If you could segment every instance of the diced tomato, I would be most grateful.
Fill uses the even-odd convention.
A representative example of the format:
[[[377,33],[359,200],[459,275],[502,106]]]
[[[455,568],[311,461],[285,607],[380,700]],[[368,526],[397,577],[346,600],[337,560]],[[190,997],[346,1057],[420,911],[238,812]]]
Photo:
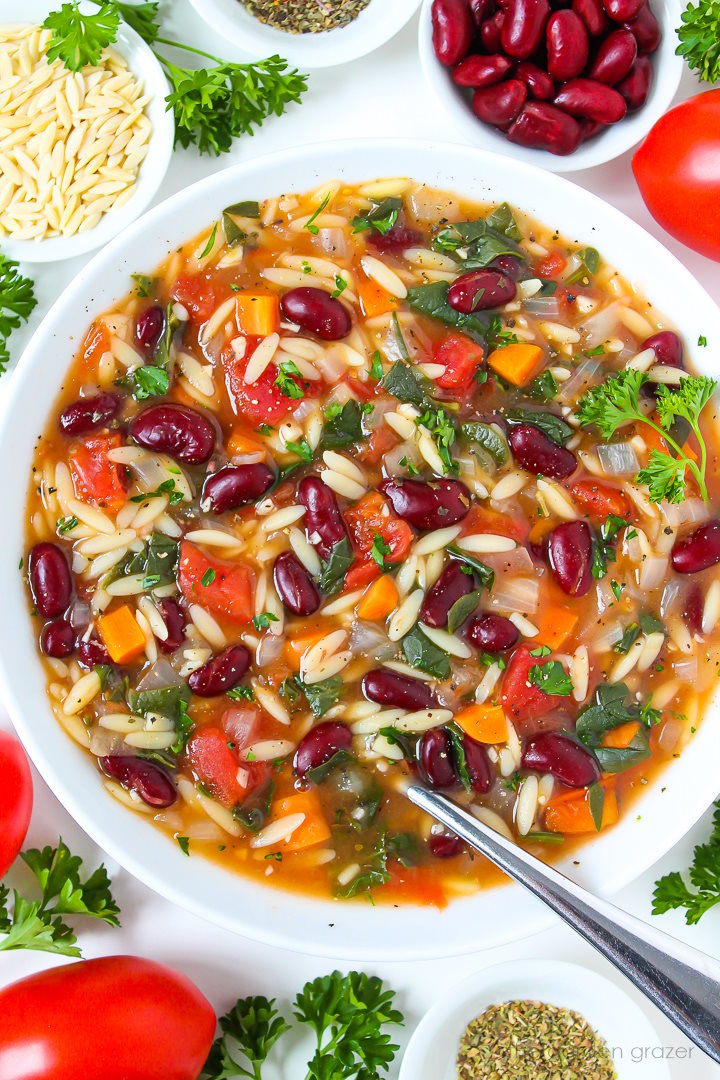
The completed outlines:
[[[506,714],[514,725],[524,734],[548,728],[547,724],[537,723],[551,712],[567,705],[568,699],[564,696],[548,694],[528,682],[529,671],[535,665],[544,666],[551,658],[532,657],[531,653],[533,645],[523,644],[515,650],[508,664],[503,680],[500,700]]]
[[[438,387],[449,389],[467,390],[471,385],[475,374],[478,368],[482,363],[484,354],[482,347],[463,334],[449,334],[435,350],[433,358],[436,363],[444,365],[446,369],[442,376],[435,380]]]
[[[348,509],[344,513],[356,561],[346,576],[345,588],[349,590],[361,587],[371,581],[381,573],[381,569],[372,557],[371,551],[376,534],[380,536],[391,550],[384,556],[388,563],[402,562],[406,557],[414,540],[414,533],[408,524],[390,511],[387,502],[379,492],[372,492],[362,497],[356,505]]]
[[[122,438],[119,432],[113,432],[89,436],[71,446],[69,454],[69,462],[76,494],[82,500],[87,500],[99,508],[115,513],[126,503],[126,473],[125,468],[109,460],[108,455],[109,451],[122,446]]]
[[[274,425],[284,420],[296,406],[299,400],[288,397],[274,384],[279,372],[277,366],[271,362],[254,383],[250,384],[245,383],[244,376],[248,363],[261,339],[248,337],[245,355],[239,360],[231,349],[227,349],[221,354],[228,394],[234,411],[252,425],[263,423]],[[304,396],[313,396],[313,384],[291,376],[289,377],[303,390]]]
[[[622,490],[610,484],[599,481],[593,478],[577,480],[570,486],[570,492],[573,497],[590,516],[600,521],[605,521],[609,515],[613,514],[629,521],[632,513],[632,505],[629,499]]]
[[[108,329],[104,322],[99,320],[92,323],[83,342],[82,351],[82,361],[90,368],[96,367],[103,353],[110,349],[111,337]]]
[[[178,575],[178,585],[189,603],[197,603],[205,609],[221,614],[238,623],[250,623],[254,610],[254,585],[253,574],[249,567],[241,563],[230,563],[217,559],[211,559],[192,543],[185,541],[181,542]]]
[[[270,770],[266,763],[240,763],[235,753],[228,744],[228,737],[220,727],[206,726],[194,732],[188,743],[186,751],[187,760],[199,780],[221,804],[229,808],[243,802],[251,792],[267,780]],[[240,769],[248,783],[242,785],[237,777]]]
[[[368,440],[362,443],[358,455],[365,461],[376,465],[390,449],[400,441],[398,436],[387,424],[383,424],[372,432]]]
[[[527,522],[522,518],[508,516],[482,506],[474,505],[461,523],[462,535],[468,535],[478,533],[490,533],[504,536],[514,539],[517,543],[522,544],[527,540],[529,530]]]
[[[181,275],[176,281],[171,291],[172,299],[180,303],[187,309],[195,323],[201,324],[209,318],[221,303],[231,295],[229,288],[223,281],[209,275],[199,274],[197,275]]]
[[[545,279],[553,279],[558,277],[566,267],[567,261],[565,257],[558,252],[553,252],[543,258],[536,268],[538,276]]]

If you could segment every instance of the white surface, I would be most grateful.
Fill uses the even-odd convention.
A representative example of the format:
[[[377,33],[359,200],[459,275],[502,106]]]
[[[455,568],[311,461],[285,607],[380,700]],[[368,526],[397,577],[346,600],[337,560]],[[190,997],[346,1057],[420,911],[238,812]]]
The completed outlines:
[[[437,60],[432,44],[430,12],[433,0],[424,0],[420,15],[419,45],[422,68],[429,86],[443,109],[463,131],[464,137],[470,144],[534,164],[551,171],[565,173],[593,167],[612,160],[625,152],[643,138],[661,115],[667,110],[677,91],[685,64],[680,56],[675,55],[676,40],[672,31],[680,23],[680,13],[685,5],[678,0],[653,0],[652,7],[664,33],[661,45],[651,59],[653,66],[653,79],[647,101],[643,108],[626,116],[621,122],[609,126],[602,132],[581,146],[571,155],[561,156],[511,143],[504,134],[476,119],[471,107],[471,92],[453,84],[449,70]],[[195,0],[203,4],[207,0]]]
[[[462,141],[462,132],[447,119],[427,93],[416,54],[416,18],[398,36],[371,57],[331,72],[315,72],[304,104],[282,119],[274,119],[253,139],[242,139],[222,163],[187,152],[179,152],[160,192],[165,196],[233,161],[251,160],[260,152],[354,134],[427,136]],[[194,978],[220,1011],[241,994],[262,993],[290,999],[305,980],[332,969],[330,962],[251,943],[210,925],[165,902],[123,872],[114,875],[114,889],[123,910],[122,930],[91,926],[80,932],[85,956],[124,951],[145,954],[177,966]],[[388,980],[399,992],[399,1003],[409,1020],[402,1041],[427,1008],[444,997],[447,988],[464,976],[498,961],[526,957],[559,958],[587,964],[625,986],[624,980],[569,931],[558,925],[553,929],[506,947],[443,961],[369,965],[369,969]],[[638,195],[630,171],[630,153],[610,164],[573,178],[618,206],[663,239],[717,299],[720,292],[720,267],[667,238],[651,220]],[[720,1075],[720,1070],[689,1045],[650,1005],[641,1004],[657,1025],[662,1043],[646,1049],[648,1055],[666,1055],[673,1080],[709,1080]],[[48,843],[60,832],[72,846],[96,859],[98,852],[36,776],[36,807],[29,839],[32,844]],[[616,899],[639,916],[649,918],[652,884],[659,874],[688,865],[693,845],[707,836],[710,814],[665,858]],[[82,259],[49,268],[33,268],[41,307],[29,328],[13,338],[13,353],[17,357],[43,312],[83,265]],[[656,923],[697,947],[720,956],[720,908],[706,916],[698,927],[686,928],[681,915],[666,916]],[[213,52],[229,55],[184,2],[176,4],[167,29]],[[9,981],[50,962],[43,955],[17,953],[3,956],[2,980]],[[697,91],[693,78],[685,76],[682,97]],[[285,1080],[303,1080],[299,1068],[285,1071]],[[644,1053],[639,1044],[624,1050],[625,1057]],[[58,366],[70,358],[57,356]]]

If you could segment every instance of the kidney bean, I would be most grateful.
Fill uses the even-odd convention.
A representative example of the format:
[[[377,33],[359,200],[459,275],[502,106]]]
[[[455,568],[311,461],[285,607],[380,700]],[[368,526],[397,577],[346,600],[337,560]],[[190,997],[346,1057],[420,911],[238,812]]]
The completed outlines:
[[[370,229],[365,235],[367,242],[383,254],[401,252],[410,247],[421,246],[424,238],[421,233],[397,222],[387,233],[383,235],[375,229]]]
[[[572,9],[582,20],[589,34],[594,37],[598,37],[606,32],[610,24],[602,4],[602,0],[573,0]]]
[[[493,16],[485,21],[481,27],[481,39],[483,46],[489,54],[497,54],[501,48],[501,32],[505,19],[505,12],[501,10],[496,12]]]
[[[508,618],[490,613],[485,613],[478,616],[473,617],[466,627],[465,636],[472,645],[481,650],[491,653],[501,652],[511,648],[515,645],[519,637],[519,632],[512,622]]]
[[[297,775],[302,778],[308,771],[326,763],[337,753],[342,750],[348,751],[351,747],[352,737],[350,729],[343,723],[339,721],[325,721],[315,726],[301,741],[296,750],[294,761],[294,768]]]
[[[562,86],[554,100],[556,105],[573,116],[595,120],[603,124],[615,123],[623,118],[627,110],[626,102],[618,91],[595,80],[582,78],[570,80]]]
[[[500,82],[507,74],[512,66],[511,61],[501,55],[491,55],[487,56],[476,54],[465,58],[452,71],[452,80],[457,85],[465,87],[485,87]]]
[[[686,590],[683,601],[682,616],[687,627],[690,632],[700,634],[702,631],[702,620],[704,605],[704,595],[699,585],[694,584]]]
[[[495,269],[500,271],[507,277],[516,282],[526,274],[526,265],[519,259],[511,255],[500,255],[489,264],[489,269]],[[494,420],[491,422],[498,422]]]
[[[472,108],[477,117],[485,123],[490,124],[503,130],[507,129],[514,120],[525,101],[527,94],[527,88],[521,81],[512,79],[496,85],[482,88],[475,91],[472,98]],[[495,306],[491,304],[484,304],[480,299],[477,306],[468,310],[475,310],[483,306]]]
[[[88,670],[98,666],[112,665],[110,657],[104,644],[98,637],[92,636],[85,641],[81,636],[76,643],[77,657],[80,665]]]
[[[671,553],[671,560],[673,568],[676,572],[684,574],[694,574],[720,562],[720,521],[713,519],[699,526],[688,535],[682,537],[674,543]]]
[[[40,646],[43,653],[54,658],[63,658],[68,656],[75,650],[75,633],[69,621],[63,618],[58,618],[45,624],[40,636]]]
[[[591,566],[592,554],[592,537],[588,524],[583,521],[569,521],[558,525],[550,535],[548,547],[550,566],[557,581],[563,591],[570,595],[581,596],[587,593],[592,582]]]
[[[201,500],[201,507],[205,512],[223,513],[250,502],[260,499],[275,481],[274,473],[266,464],[258,462],[238,465],[228,465],[207,476],[204,483]]]
[[[176,799],[176,790],[167,772],[155,763],[142,758],[125,755],[113,755],[100,758],[101,766],[107,775],[116,780],[124,787],[137,793],[144,802],[152,807],[165,808],[173,804]]]
[[[556,155],[564,156],[573,152],[579,146],[582,136],[580,125],[573,118],[554,106],[544,101],[527,102],[507,134],[509,141],[523,146],[545,150]]]
[[[672,331],[662,331],[648,337],[641,345],[642,351],[649,348],[654,351],[657,365],[683,368],[683,348],[681,340],[677,334]]]
[[[425,597],[420,616],[421,621],[432,627],[441,628],[447,628],[449,611],[456,601],[473,591],[474,585],[472,576],[465,573],[460,562],[452,559]]]
[[[285,293],[280,302],[281,311],[285,317],[323,340],[338,340],[346,336],[351,330],[351,317],[342,303],[323,290],[315,287],[298,287]]]
[[[639,13],[645,0],[602,0],[606,12],[613,21],[622,23],[634,19]]]
[[[389,479],[380,483],[379,488],[391,503],[396,514],[418,528],[425,529],[434,529],[452,525],[463,519],[469,511],[471,498],[469,490],[461,481],[440,479],[429,482],[410,479],[401,480]]]
[[[557,732],[545,732],[536,736],[523,753],[522,766],[527,769],[549,773],[569,787],[580,788],[589,786],[600,778],[600,769],[594,756],[582,746],[570,738]]]
[[[437,708],[437,701],[425,682],[387,668],[378,668],[367,671],[362,681],[362,692],[368,700],[393,708],[402,708],[412,711]]]
[[[465,0],[433,0],[431,11],[432,25],[432,38],[435,54],[443,65],[452,66],[464,57],[469,50],[474,30],[474,19]]]
[[[577,467],[577,461],[572,452],[556,444],[540,429],[530,424],[519,424],[511,428],[508,440],[518,464],[529,472],[562,479],[571,475]]]
[[[466,766],[469,776],[472,789],[477,792],[483,794],[488,792],[493,783],[493,772],[485,746],[467,735],[463,736],[463,748]]]
[[[553,13],[547,23],[546,32],[548,72],[553,79],[562,82],[580,75],[587,63],[589,52],[589,43],[587,31],[581,17],[571,10],[561,10]]]
[[[651,54],[657,50],[662,40],[661,28],[648,3],[643,3],[636,16],[622,25],[636,37],[639,53]]]
[[[526,84],[529,95],[535,99],[544,101],[551,100],[555,93],[555,85],[549,74],[538,66],[528,61],[522,61],[516,66],[515,77]]]
[[[335,545],[348,537],[346,525],[332,490],[317,477],[312,476],[303,478],[297,488],[296,497],[298,502],[306,508],[304,523],[308,537],[322,559],[328,559]]]
[[[611,86],[615,85],[619,82],[628,74],[634,63],[637,56],[637,41],[631,32],[625,29],[618,29],[612,33],[601,43],[593,63],[588,73],[589,77]]]
[[[154,602],[164,622],[168,632],[167,638],[163,641],[158,638],[158,644],[161,650],[166,653],[174,652],[183,643],[185,636],[184,632],[187,620],[184,611],[173,597],[157,598]]]
[[[582,141],[584,142],[596,136],[600,131],[604,130],[605,126],[596,121],[586,119],[581,121],[580,122],[582,137]]]
[[[497,308],[514,299],[517,290],[514,282],[502,272],[488,268],[469,272],[458,277],[450,287],[448,294],[448,302],[453,309],[465,313],[492,308]],[[501,85],[476,92],[480,94],[495,93],[496,90],[513,94],[507,89],[513,86],[522,86],[522,95],[523,101],[526,93],[524,85],[513,79]]]
[[[454,787],[457,783],[451,737],[445,728],[438,727],[426,731],[421,740],[419,758],[420,765],[424,777],[431,786],[437,788],[447,788]]]
[[[200,697],[211,697],[226,693],[237,685],[247,672],[250,666],[251,658],[249,651],[244,645],[238,644],[226,649],[191,674],[188,681],[191,690]]]
[[[495,0],[469,0],[469,7],[475,23],[477,27],[481,26],[484,20],[493,14],[495,7]]]
[[[60,415],[59,425],[64,435],[73,436],[85,433],[107,423],[118,412],[120,405],[120,399],[114,394],[102,392],[99,394],[79,399],[65,408]]]
[[[165,325],[165,313],[163,308],[157,305],[148,308],[137,317],[135,332],[138,343],[147,355],[153,354],[159,341]]]
[[[501,43],[506,54],[517,59],[528,59],[540,46],[550,10],[548,0],[511,0],[501,31]]]
[[[444,859],[451,858],[456,856],[462,854],[465,849],[464,842],[458,837],[453,834],[443,833],[438,834],[431,834],[428,840],[428,847],[431,853],[435,858]]]
[[[617,85],[617,89],[627,101],[628,112],[635,112],[644,105],[649,93],[653,77],[653,67],[647,56],[639,56],[627,76]]]
[[[283,552],[275,561],[273,573],[274,583],[279,597],[285,607],[296,615],[305,616],[312,614],[321,606],[321,596],[310,574],[293,552]]]
[[[65,554],[58,545],[48,542],[42,542],[35,545],[31,550],[28,561],[29,581],[31,591],[38,613],[46,618],[52,618],[64,612],[72,597],[73,590],[71,573]]]
[[[211,456],[215,443],[215,429],[208,419],[195,409],[180,404],[168,403],[149,407],[135,417],[131,423],[130,432],[133,439],[145,449],[167,454],[176,460],[191,465],[203,464]]]

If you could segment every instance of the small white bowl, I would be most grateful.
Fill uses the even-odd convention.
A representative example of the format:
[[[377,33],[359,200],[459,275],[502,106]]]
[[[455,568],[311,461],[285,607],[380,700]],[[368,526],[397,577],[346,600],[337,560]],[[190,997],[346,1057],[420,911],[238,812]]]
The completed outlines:
[[[569,172],[596,166],[616,158],[641,141],[655,123],[668,109],[678,89],[683,70],[683,58],[674,54],[677,42],[676,29],[680,24],[681,5],[678,0],[651,0],[652,8],[661,26],[663,37],[660,47],[651,58],[654,74],[650,93],[644,106],[582,145],[572,155],[558,156],[546,151],[523,147],[510,142],[503,133],[479,120],[472,111],[469,91],[453,84],[449,69],[440,63],[433,50],[431,14],[432,0],[424,0],[419,23],[419,52],[424,75],[437,100],[453,119],[469,143],[537,166],[553,172]]]
[[[396,34],[406,23],[418,7],[420,0],[372,0],[357,18],[344,27],[321,33],[295,34],[283,31],[263,23],[249,12],[240,0],[189,0],[197,13],[217,35],[245,52],[265,56],[278,53],[300,68],[322,68],[346,63],[369,53],[382,45]]]
[[[174,145],[174,119],[172,111],[166,111],[165,98],[169,89],[161,66],[149,47],[137,33],[121,20],[114,48],[126,60],[132,73],[143,82],[145,91],[153,95],[145,110],[153,126],[147,154],[139,169],[135,192],[125,204],[104,214],[95,228],[67,237],[52,237],[39,240],[14,240],[8,237],[0,240],[4,255],[29,263],[42,263],[71,258],[103,246],[126,228],[143,213],[157,192],[168,168]],[[18,5],[0,0],[0,26],[21,23],[41,23],[57,5],[46,0],[22,0],[22,21],[18,17]]]
[[[445,993],[441,1001],[429,1010],[412,1035],[402,1062],[399,1080],[456,1080],[456,1055],[460,1039],[468,1023],[491,1005],[511,1000],[534,1000],[573,1010],[580,1014],[605,1041],[611,1053],[619,1080],[669,1080],[670,1074],[666,1062],[652,1056],[645,1057],[642,1051],[662,1045],[662,1040],[644,1013],[630,996],[613,982],[590,969],[573,964],[549,960],[517,960],[487,968],[463,981]]]

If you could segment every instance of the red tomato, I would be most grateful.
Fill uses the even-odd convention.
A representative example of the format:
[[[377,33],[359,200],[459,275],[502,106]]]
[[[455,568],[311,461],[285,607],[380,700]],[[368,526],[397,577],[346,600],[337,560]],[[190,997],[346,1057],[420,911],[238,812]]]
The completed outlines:
[[[345,589],[357,589],[380,575],[381,569],[372,556],[371,551],[376,534],[382,538],[391,550],[384,557],[388,563],[402,562],[406,557],[414,540],[414,533],[408,524],[390,511],[386,500],[377,492],[371,492],[360,499],[356,505],[348,509],[344,513],[356,561],[346,576]]]
[[[19,741],[6,732],[0,731],[0,879],[6,873],[18,854],[25,838],[30,820],[33,800],[32,780],[27,758]]]
[[[206,321],[223,301],[229,297],[230,291],[224,282],[212,277],[201,274],[197,275],[181,275],[176,281],[171,291],[171,297],[185,307],[198,325]]]
[[[560,275],[567,265],[567,261],[565,257],[557,251],[544,257],[538,265],[536,269],[539,276],[545,279],[551,279]]]
[[[75,488],[79,497],[88,500],[101,509],[107,509],[115,513],[124,505],[127,499],[126,488],[125,469],[108,459],[108,452],[121,446],[124,440],[119,432],[114,432],[89,436],[79,442],[73,444],[70,450],[69,462]]]
[[[189,740],[186,753],[189,763],[201,782],[207,787],[215,798],[225,806],[229,808],[243,802],[251,791],[265,782],[269,774],[269,766],[265,763],[242,763],[248,778],[248,783],[243,786],[238,780],[238,772],[241,766],[234,750],[230,748],[228,735],[219,727],[207,726],[196,731]]]
[[[189,603],[198,603],[202,607],[221,614],[238,623],[249,623],[254,612],[253,601],[254,592],[252,571],[243,563],[228,563],[218,559],[211,559],[192,543],[185,541],[181,542],[178,572],[178,585]]]
[[[254,383],[250,384],[245,383],[244,376],[248,363],[260,339],[248,337],[246,355],[239,360],[231,350],[225,350],[222,356],[228,394],[234,411],[252,425],[263,423],[274,425],[286,418],[297,404],[297,400],[286,395],[274,384],[279,372],[277,366],[271,362]],[[310,385],[291,376],[294,382],[304,390],[305,396],[309,396]]]
[[[477,505],[472,507],[461,523],[462,535],[468,535],[478,533],[488,533],[502,535],[513,539],[519,544],[523,544],[527,538],[529,529],[525,519],[517,517],[513,518],[482,506]]]
[[[446,369],[442,376],[435,380],[438,387],[449,389],[466,390],[470,388],[475,374],[478,368],[483,362],[483,348],[464,335],[460,334],[451,334],[435,349],[433,358],[436,363],[444,365]]]
[[[539,729],[546,725],[534,723],[553,711],[566,705],[568,699],[562,696],[548,694],[528,682],[528,675],[531,667],[535,665],[543,666],[551,659],[531,656],[533,645],[521,645],[513,653],[503,679],[500,701],[507,715],[515,726],[520,728],[521,733],[528,733]]]
[[[590,516],[604,522],[611,513],[627,520],[631,517],[632,505],[625,493],[618,488],[606,483],[600,482],[594,479],[581,479],[571,485],[570,491],[575,500],[580,503]]]
[[[691,248],[720,262],[720,89],[708,91],[681,103],[659,118],[634,155],[632,163],[633,172],[645,204],[656,221],[674,237]]]
[[[196,1080],[209,1054],[217,1021],[211,1005],[187,977],[159,963],[133,956],[112,956],[69,964],[21,979],[0,991],[0,1080],[134,1080]]]

